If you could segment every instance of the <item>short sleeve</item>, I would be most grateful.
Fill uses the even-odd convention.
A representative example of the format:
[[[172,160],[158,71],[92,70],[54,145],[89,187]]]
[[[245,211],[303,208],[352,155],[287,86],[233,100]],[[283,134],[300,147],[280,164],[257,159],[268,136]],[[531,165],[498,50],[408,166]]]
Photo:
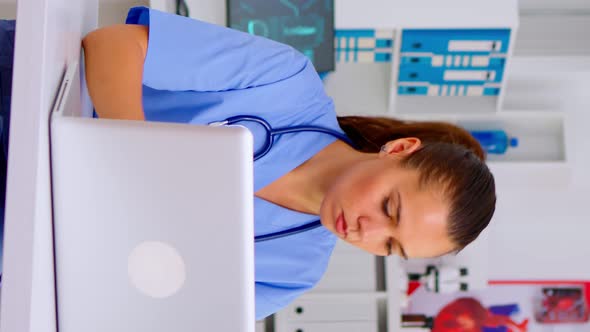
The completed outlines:
[[[143,7],[134,7],[129,12],[126,23],[131,24],[139,24],[149,26],[148,48],[144,66],[143,84],[154,89],[173,91],[196,91],[205,92],[244,89],[275,83],[295,76],[310,66],[310,62],[305,56],[289,46],[267,39],[224,27]]]

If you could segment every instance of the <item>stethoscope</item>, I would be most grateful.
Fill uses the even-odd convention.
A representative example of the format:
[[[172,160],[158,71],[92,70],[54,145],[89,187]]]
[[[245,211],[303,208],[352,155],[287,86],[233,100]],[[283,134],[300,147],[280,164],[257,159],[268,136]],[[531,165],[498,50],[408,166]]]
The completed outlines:
[[[331,135],[343,141],[352,146],[355,146],[350,139],[344,135],[331,129],[315,126],[297,126],[278,128],[272,128],[268,122],[262,118],[250,115],[241,115],[228,118],[222,121],[212,122],[208,124],[211,126],[225,126],[234,125],[239,122],[253,122],[262,126],[266,132],[266,138],[263,144],[254,154],[254,162],[266,155],[271,149],[274,142],[274,137],[280,135],[291,133],[304,132],[306,131],[311,132],[319,132]]]
[[[343,134],[334,130],[322,127],[314,126],[297,126],[278,128],[274,128],[264,119],[256,116],[248,115],[240,115],[228,118],[222,121],[218,121],[209,123],[210,126],[225,126],[234,125],[240,122],[254,122],[262,126],[266,132],[266,137],[264,143],[258,150],[254,152],[254,161],[264,157],[271,149],[274,143],[274,137],[280,135],[291,133],[304,132],[315,132],[326,133],[343,141],[352,146],[355,146],[350,139]],[[300,226],[285,230],[268,234],[255,236],[255,243],[281,238],[297,234],[320,227],[321,223],[320,219]]]

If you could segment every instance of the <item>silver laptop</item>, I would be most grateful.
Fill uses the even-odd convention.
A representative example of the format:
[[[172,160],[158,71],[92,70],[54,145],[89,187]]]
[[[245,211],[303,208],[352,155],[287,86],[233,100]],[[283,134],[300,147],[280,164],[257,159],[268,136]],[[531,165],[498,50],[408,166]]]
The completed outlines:
[[[68,68],[57,96],[50,126],[57,313],[59,332],[122,331],[235,331],[254,332],[254,307],[253,184],[252,139],[247,129],[237,127],[221,128],[176,124],[98,119],[80,116],[84,112],[84,87],[80,88],[79,67],[75,64]]]

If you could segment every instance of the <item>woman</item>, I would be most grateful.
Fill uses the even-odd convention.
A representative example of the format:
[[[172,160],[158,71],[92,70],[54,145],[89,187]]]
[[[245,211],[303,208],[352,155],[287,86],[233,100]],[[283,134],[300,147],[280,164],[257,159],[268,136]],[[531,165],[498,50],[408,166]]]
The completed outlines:
[[[84,38],[86,76],[90,94],[99,117],[107,118],[206,124],[245,114],[263,118],[275,128],[302,125],[320,126],[348,135],[356,148],[330,135],[313,132],[286,134],[277,138],[269,153],[256,161],[254,178],[255,234],[262,235],[296,227],[321,219],[321,227],[280,239],[255,243],[256,318],[261,319],[279,310],[318,282],[325,270],[335,242],[339,238],[372,254],[383,255],[397,254],[406,258],[433,257],[460,250],[476,238],[489,222],[495,207],[494,179],[483,161],[483,152],[477,143],[467,132],[454,126],[440,123],[408,124],[383,118],[371,119],[359,117],[337,118],[332,101],[324,92],[322,83],[310,62],[304,56],[285,45],[214,25],[139,7],[130,10],[126,24],[96,30]],[[265,138],[257,127],[251,126],[256,148]]]

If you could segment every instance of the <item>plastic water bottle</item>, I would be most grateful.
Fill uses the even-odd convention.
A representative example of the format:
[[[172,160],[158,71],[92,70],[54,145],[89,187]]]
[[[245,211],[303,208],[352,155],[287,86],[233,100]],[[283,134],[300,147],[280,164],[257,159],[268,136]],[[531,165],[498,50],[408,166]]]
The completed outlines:
[[[518,146],[518,138],[514,137],[509,137],[504,130],[488,130],[484,131],[470,131],[473,137],[478,140],[484,150],[491,154],[504,154],[510,146],[513,148]]]

